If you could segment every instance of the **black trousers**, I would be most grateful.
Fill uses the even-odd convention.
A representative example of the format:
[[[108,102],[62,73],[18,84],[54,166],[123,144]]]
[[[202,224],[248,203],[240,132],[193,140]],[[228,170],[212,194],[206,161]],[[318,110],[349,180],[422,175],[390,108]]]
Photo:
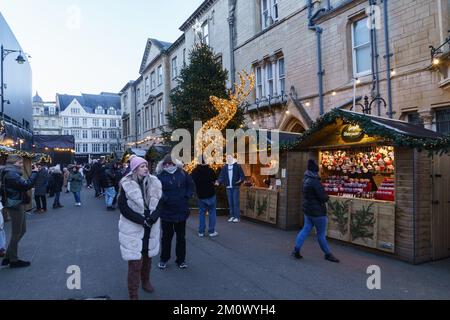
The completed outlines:
[[[176,263],[179,264],[185,262],[186,254],[186,242],[185,238],[186,230],[186,221],[177,223],[164,221],[161,221],[162,235],[161,248],[162,246],[161,255],[161,261],[166,262],[170,260],[171,254],[171,250],[172,238],[176,232]]]
[[[45,194],[44,196],[40,196],[36,195],[35,198],[36,205],[38,210],[41,209],[47,210],[47,205],[46,198]]]
[[[101,194],[101,190],[100,179],[98,178],[94,178],[93,181],[93,183],[95,191],[95,196],[97,197]]]

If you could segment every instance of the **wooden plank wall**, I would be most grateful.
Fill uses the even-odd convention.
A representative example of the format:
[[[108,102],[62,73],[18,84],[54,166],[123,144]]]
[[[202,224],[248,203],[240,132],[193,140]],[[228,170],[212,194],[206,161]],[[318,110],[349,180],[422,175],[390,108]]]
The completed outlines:
[[[433,172],[433,188],[434,200],[439,202],[432,205],[432,255],[433,261],[450,257],[450,175],[450,154],[434,157]]]
[[[409,149],[395,148],[395,159],[396,177],[395,181],[396,185],[396,216],[395,241],[396,255],[401,259],[412,263],[414,255],[413,252],[414,248],[413,241],[413,206],[414,208],[413,173],[414,163],[413,151]]]
[[[301,228],[303,225],[303,213],[301,207],[301,192],[303,177],[309,157],[309,153],[301,152],[285,152],[280,155],[280,174],[282,169],[286,169],[286,178],[282,178],[282,187],[280,191],[278,202],[278,215],[277,226],[282,229],[287,230],[295,230]]]
[[[432,214],[431,216],[432,208],[432,180],[431,176],[432,172],[432,158],[428,156],[428,152],[419,152],[415,151],[416,164],[415,168],[416,173],[417,203],[416,226],[416,256],[415,263],[420,263],[430,261],[432,258],[432,245],[431,228]]]
[[[395,152],[396,156],[396,204],[397,208],[396,213],[396,230],[395,234],[396,248],[396,255],[401,259],[413,263],[419,263],[431,260],[431,192],[432,188],[431,177],[431,161],[426,152],[418,152],[411,149],[400,148],[396,148]],[[414,217],[414,206],[416,209],[416,213]]]

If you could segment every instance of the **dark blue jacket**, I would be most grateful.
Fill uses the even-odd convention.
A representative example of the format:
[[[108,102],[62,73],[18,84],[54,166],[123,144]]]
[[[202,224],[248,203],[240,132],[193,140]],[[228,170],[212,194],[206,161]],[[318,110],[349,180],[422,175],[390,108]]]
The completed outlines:
[[[161,210],[160,214],[161,220],[169,222],[182,222],[187,220],[189,216],[189,200],[193,197],[195,188],[194,183],[190,175],[181,168],[178,168],[174,174],[170,174],[163,170],[157,176],[160,181],[161,181],[163,194],[160,201],[161,205],[160,210]]]
[[[326,193],[321,183],[319,175],[317,173],[307,170],[304,176],[302,193],[303,197],[303,211],[305,215],[315,217],[326,216],[327,214],[326,203],[329,199],[329,197]]]
[[[237,163],[236,162],[233,166],[233,171],[232,186],[234,187],[238,187],[244,182],[245,178],[245,176],[241,166]],[[228,168],[228,164],[226,164],[221,170],[218,181],[220,181],[218,182],[226,187],[230,185],[229,181]]]
[[[36,181],[34,186],[35,190],[34,191],[34,195],[39,196],[45,196],[47,192],[47,189],[50,177],[47,168],[43,167],[38,172]]]

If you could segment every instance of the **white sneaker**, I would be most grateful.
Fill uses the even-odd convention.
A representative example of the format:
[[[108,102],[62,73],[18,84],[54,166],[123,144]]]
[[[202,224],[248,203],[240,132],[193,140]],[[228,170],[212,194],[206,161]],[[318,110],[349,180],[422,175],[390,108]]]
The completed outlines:
[[[232,221],[236,218],[232,217],[228,219],[228,222],[234,222]]]
[[[239,223],[240,221],[240,219],[236,218],[234,218],[232,222],[235,223]]]
[[[199,238],[200,237],[204,237],[206,235],[203,233],[198,233]]]
[[[216,231],[213,233],[209,234],[209,237],[216,237],[220,234]]]
[[[81,203],[77,203],[76,206],[80,207],[82,204]]]

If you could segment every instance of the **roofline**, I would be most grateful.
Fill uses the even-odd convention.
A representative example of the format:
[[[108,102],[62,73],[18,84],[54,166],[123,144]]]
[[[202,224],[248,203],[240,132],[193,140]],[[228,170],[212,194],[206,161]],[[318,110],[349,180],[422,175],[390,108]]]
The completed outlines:
[[[156,46],[160,51],[161,53],[154,59],[149,63],[149,65],[162,54],[167,52],[173,44],[173,43],[166,49],[165,49],[159,45],[156,44],[156,42],[160,43],[163,41],[161,40],[160,40],[152,38],[147,38],[147,40],[143,56],[141,60],[140,68],[139,69],[139,73],[142,75],[147,69],[148,68],[144,67],[144,63],[146,62],[148,55],[148,47],[149,43]],[[168,43],[170,42],[165,42]]]
[[[211,6],[217,0],[205,0],[194,12],[180,27],[179,30],[185,32],[187,28],[191,25],[193,21],[206,11],[206,10],[210,8]]]
[[[175,49],[179,47],[179,45],[185,41],[185,35],[184,33],[167,49],[167,53],[172,53]]]
[[[119,92],[119,95],[125,91],[129,87],[134,84],[134,80],[130,80]]]

